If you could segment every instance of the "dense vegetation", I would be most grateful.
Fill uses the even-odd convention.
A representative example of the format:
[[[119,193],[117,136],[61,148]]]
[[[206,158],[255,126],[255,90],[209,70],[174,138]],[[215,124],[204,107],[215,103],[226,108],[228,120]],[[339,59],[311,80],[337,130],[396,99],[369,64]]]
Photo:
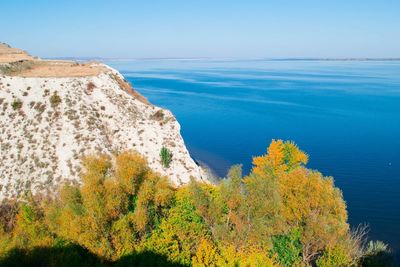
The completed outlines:
[[[309,158],[293,142],[272,141],[267,154],[253,159],[253,169],[248,176],[243,177],[240,165],[232,167],[226,178],[216,185],[193,181],[188,185],[178,188],[172,187],[167,179],[152,171],[142,157],[133,152],[124,152],[116,156],[115,160],[103,155],[90,156],[83,160],[84,171],[81,176],[83,183],[80,187],[65,185],[57,198],[51,199],[32,196],[26,201],[19,204],[5,203],[0,211],[2,225],[0,239],[0,264],[7,266],[26,266],[30,265],[51,266],[102,266],[106,265],[127,266],[313,266],[390,266],[388,250],[384,244],[377,242],[366,244],[363,230],[350,231],[347,221],[346,206],[340,190],[334,186],[333,179],[305,167]]]

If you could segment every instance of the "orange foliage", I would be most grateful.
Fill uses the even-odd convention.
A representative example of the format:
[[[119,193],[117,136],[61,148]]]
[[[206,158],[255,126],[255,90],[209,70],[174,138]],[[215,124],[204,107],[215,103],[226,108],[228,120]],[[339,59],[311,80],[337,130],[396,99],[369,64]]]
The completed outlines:
[[[137,153],[128,151],[120,154],[116,157],[115,164],[112,164],[111,158],[103,155],[86,157],[83,162],[84,170],[82,177],[84,183],[81,188],[67,186],[62,189],[60,200],[52,205],[48,210],[47,217],[53,231],[63,238],[76,242],[95,254],[110,260],[116,259],[127,253],[132,253],[141,241],[145,233],[152,230],[156,216],[163,216],[163,208],[169,206],[174,195],[174,191],[167,179],[151,171],[147,164],[146,160]]]
[[[256,157],[253,158],[253,165],[252,173],[258,175],[273,174],[282,172],[290,170],[303,164],[307,164],[308,160],[308,156],[303,152],[297,148],[295,144],[289,141],[284,142],[281,140],[273,140],[267,150],[267,154],[262,156]]]
[[[116,158],[116,167],[115,169],[116,177],[119,181],[119,183],[123,186],[125,191],[129,193],[133,194],[137,193],[137,188],[141,183],[144,179],[146,174],[150,171],[148,167],[147,162],[142,156],[135,152],[126,152],[119,154]]]
[[[333,186],[333,179],[324,177],[319,172],[309,170],[302,166],[306,164],[308,160],[308,156],[293,143],[288,141],[284,142],[281,140],[273,140],[268,149],[268,154],[253,159],[254,166],[252,171],[252,175],[245,179],[245,183],[257,181],[257,177],[272,181],[277,180],[277,192],[281,201],[279,215],[283,220],[289,229],[294,227],[302,229],[303,260],[308,262],[319,253],[327,247],[331,247],[346,238],[348,233],[347,214],[345,202],[343,200],[341,191]]]

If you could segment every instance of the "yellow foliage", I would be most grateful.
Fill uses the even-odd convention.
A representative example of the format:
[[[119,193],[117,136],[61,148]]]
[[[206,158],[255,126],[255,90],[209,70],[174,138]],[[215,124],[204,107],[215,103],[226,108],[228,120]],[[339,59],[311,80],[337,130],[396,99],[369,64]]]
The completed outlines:
[[[111,235],[112,245],[116,255],[120,256],[118,257],[134,252],[136,243],[135,237],[132,233],[131,219],[129,215],[127,215],[122,217],[113,223],[111,229]]]
[[[141,239],[147,231],[151,231],[154,225],[155,217],[163,215],[163,208],[169,205],[174,195],[174,191],[165,177],[151,171],[147,164],[146,160],[137,153],[128,151],[117,155],[114,165],[111,158],[103,155],[86,157],[83,161],[84,169],[82,176],[84,182],[81,188],[67,186],[61,191],[60,200],[49,207],[46,218],[52,229],[64,238],[76,242],[98,256],[111,260],[117,259],[124,255],[134,252],[136,247],[140,245]]]
[[[129,151],[116,155],[115,161],[104,155],[86,157],[83,162],[84,170],[81,175],[83,182],[82,187],[66,186],[60,191],[60,197],[46,207],[45,211],[34,205],[23,205],[16,217],[16,223],[11,233],[6,233],[0,228],[0,256],[11,248],[32,248],[36,246],[54,246],[55,240],[64,239],[79,245],[105,260],[115,261],[126,255],[138,254],[145,251],[165,256],[169,262],[197,267],[214,266],[272,267],[281,264],[316,264],[320,266],[341,266],[351,260],[348,230],[346,206],[340,190],[335,187],[332,178],[323,177],[319,172],[309,170],[304,167],[309,157],[293,143],[273,140],[265,155],[253,159],[254,167],[249,175],[243,179],[240,166],[233,167],[226,178],[218,185],[207,184],[194,181],[189,185],[174,189],[167,178],[150,170],[145,159],[135,152]],[[294,228],[296,236],[289,235]],[[300,263],[300,254],[305,263]]]
[[[14,239],[14,245],[21,248],[24,248],[32,246],[51,246],[54,240],[50,235],[42,217],[38,208],[33,204],[23,204],[20,209],[16,217],[16,222],[15,227],[12,234],[15,238]]]
[[[252,173],[256,175],[274,174],[290,170],[308,162],[308,156],[302,151],[292,142],[288,141],[284,142],[281,140],[273,140],[267,150],[267,153],[268,154],[253,158],[253,165]]]
[[[277,266],[272,259],[268,257],[268,252],[263,250],[259,250],[255,248],[250,248],[238,251],[232,246],[227,245],[220,247],[220,257],[217,258],[217,266],[242,267],[272,267]]]
[[[102,155],[91,156],[85,157],[82,161],[85,171],[83,175],[81,177],[83,180],[84,184],[89,184],[101,182],[101,178],[105,179],[104,178],[107,172],[111,166],[110,159],[106,155],[100,154]]]
[[[261,181],[257,183],[258,179],[264,179],[272,181],[276,180],[278,187],[275,191],[279,196],[280,201],[278,219],[280,216],[289,227],[301,227],[302,231],[301,241],[303,246],[303,258],[307,263],[321,251],[327,247],[331,247],[345,238],[348,234],[347,214],[345,202],[343,200],[340,190],[334,187],[332,178],[325,178],[318,172],[309,170],[302,166],[308,162],[308,156],[303,152],[292,142],[279,140],[273,140],[269,147],[267,154],[253,159],[254,166],[252,172],[253,173],[244,179],[245,185],[256,184],[256,188],[266,184]]]
[[[298,226],[303,228],[303,232],[301,240],[306,252],[303,252],[303,258],[312,257],[325,248],[333,246],[338,242],[346,237],[348,233],[349,227],[347,223],[347,215],[346,206],[340,190],[334,187],[332,178],[325,178],[319,172],[308,170],[304,168],[299,168],[288,173],[281,175],[278,180],[279,186],[279,190],[283,203],[281,213],[287,223],[292,226]]]
[[[121,215],[125,213],[128,207],[128,200],[127,202],[128,197],[127,193],[122,189],[121,185],[116,182],[115,180],[111,179],[107,179],[104,184],[105,192],[105,209],[107,214],[110,219],[116,219],[120,217]]]
[[[200,244],[197,250],[196,254],[192,259],[192,267],[212,267],[216,266],[243,267],[268,267],[279,266],[275,265],[273,260],[267,256],[268,252],[267,251],[259,250],[252,248],[246,250],[242,250],[238,251],[231,245],[225,245],[220,247],[216,247],[210,240],[203,239]]]
[[[119,182],[124,188],[124,190],[131,194],[136,194],[138,187],[145,178],[145,175],[150,171],[148,167],[147,162],[142,156],[135,152],[131,151],[127,151],[120,154],[116,157],[116,166],[115,171],[116,177]]]
[[[219,254],[218,256],[217,248],[209,241],[205,239],[202,239],[197,249],[196,254],[192,259],[192,266],[195,267],[211,267],[218,266],[217,262],[221,260]]]
[[[349,252],[344,247],[340,246],[336,246],[332,248],[328,248],[321,257],[317,260],[316,265],[318,267],[343,267],[352,266],[352,259],[350,256]],[[384,266],[384,264],[381,265]]]

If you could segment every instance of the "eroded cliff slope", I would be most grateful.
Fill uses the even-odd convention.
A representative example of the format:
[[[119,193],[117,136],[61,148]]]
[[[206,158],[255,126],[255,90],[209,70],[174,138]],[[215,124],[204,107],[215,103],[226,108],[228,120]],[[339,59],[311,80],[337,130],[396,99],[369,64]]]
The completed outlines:
[[[135,150],[147,158],[151,168],[169,177],[175,185],[187,183],[192,175],[195,179],[205,179],[205,174],[189,155],[180,133],[180,126],[170,111],[152,105],[132,88],[118,72],[105,65],[97,63],[80,64],[68,61],[46,61],[32,58],[28,55],[8,56],[6,46],[0,44],[0,55],[3,59],[0,64],[0,199],[15,197],[27,191],[38,192],[55,192],[64,181],[78,182],[81,169],[80,160],[83,156],[99,152],[111,155],[123,150]],[[160,150],[164,146],[172,152],[173,158],[169,168],[163,168],[160,159]]]

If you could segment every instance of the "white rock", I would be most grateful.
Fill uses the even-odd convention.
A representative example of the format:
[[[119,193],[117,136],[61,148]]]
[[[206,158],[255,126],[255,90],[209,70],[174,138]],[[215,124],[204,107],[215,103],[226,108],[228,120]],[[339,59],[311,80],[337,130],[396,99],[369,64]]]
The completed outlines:
[[[99,152],[110,154],[114,152],[132,149],[143,155],[148,161],[150,168],[169,177],[176,186],[189,182],[190,177],[201,180],[206,180],[206,175],[190,156],[180,133],[180,126],[171,112],[141,101],[121,88],[116,77],[123,78],[117,71],[107,67],[108,71],[93,77],[72,77],[68,78],[54,77],[49,78],[0,76],[0,199],[17,197],[28,189],[35,193],[42,192],[55,192],[64,181],[80,182],[79,174],[81,169],[80,160],[82,156]],[[173,153],[173,159],[168,170],[162,167],[159,154],[163,145]],[[51,107],[50,98],[56,91],[62,102],[55,108]],[[21,109],[13,109],[12,104],[16,98],[22,101]],[[164,116],[161,120],[154,119],[153,115],[161,109]],[[87,85],[91,82],[96,86],[92,91],[88,90]]]

